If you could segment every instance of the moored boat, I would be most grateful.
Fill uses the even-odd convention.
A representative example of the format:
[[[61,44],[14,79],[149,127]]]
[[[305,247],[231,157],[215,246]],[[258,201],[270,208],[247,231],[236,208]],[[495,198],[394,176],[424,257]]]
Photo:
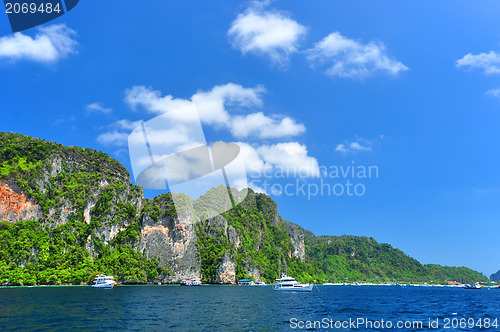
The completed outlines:
[[[180,282],[180,285],[183,286],[200,286],[201,284],[201,282],[197,280],[184,280]]]
[[[465,289],[480,289],[483,287],[477,282],[474,284],[466,284],[462,287]]]
[[[113,276],[107,276],[102,274],[96,276],[92,286],[94,288],[112,288],[117,284]]]
[[[238,280],[237,284],[240,286],[254,286],[255,284],[255,282],[250,279],[242,279]]]
[[[311,292],[313,288],[313,284],[303,284],[299,282],[292,277],[284,275],[279,279],[276,279],[276,283],[274,287],[273,286],[273,290],[280,291],[292,291]]]

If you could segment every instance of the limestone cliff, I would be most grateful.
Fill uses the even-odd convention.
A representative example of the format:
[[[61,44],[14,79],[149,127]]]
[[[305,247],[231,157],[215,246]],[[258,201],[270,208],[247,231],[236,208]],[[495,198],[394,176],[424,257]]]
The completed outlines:
[[[228,207],[227,187],[214,188],[194,201],[187,196],[180,199],[188,208],[177,211],[169,193],[150,199],[145,199],[141,188],[131,184],[129,174],[120,163],[99,151],[66,146],[21,135],[0,132],[0,285],[58,284],[63,283],[89,283],[97,273],[113,274],[122,283],[178,282],[184,279],[201,279],[205,282],[231,284],[240,278],[251,278],[257,281],[273,282],[284,271],[304,282],[386,281],[423,282],[443,282],[452,280],[470,283],[488,280],[479,273],[463,267],[444,267],[436,265],[424,265],[387,244],[379,244],[372,238],[349,236],[316,236],[310,232],[281,218],[275,202],[268,196],[251,191],[245,192],[229,189],[238,204],[224,213],[216,213]]]
[[[13,223],[33,219],[48,230],[58,229],[65,225],[75,231],[87,225],[80,233],[84,238],[82,245],[95,260],[110,255],[120,244],[128,245],[146,258],[156,260],[164,270],[149,281],[178,282],[184,279],[202,279],[206,282],[223,283],[234,283],[240,277],[251,277],[258,281],[265,277],[268,282],[286,270],[291,259],[304,260],[304,241],[299,228],[283,221],[278,213],[276,203],[267,196],[250,191],[245,200],[236,208],[199,223],[199,216],[176,211],[169,194],[159,196],[154,199],[145,199],[141,188],[131,184],[128,171],[120,164],[105,154],[94,150],[65,146],[17,134],[0,133],[0,219]],[[187,202],[209,209],[219,202],[220,192],[228,189],[224,187],[213,189],[195,201],[186,198]],[[124,281],[135,282],[137,277],[125,277]],[[233,189],[234,198],[241,194]]]
[[[202,279],[206,282],[232,284],[240,278],[249,277],[261,282],[263,274],[268,281],[278,276],[280,272],[286,272],[288,261],[294,259],[304,260],[304,243],[300,228],[294,224],[282,221],[277,212],[275,203],[268,197],[249,190],[246,198],[240,206],[227,212],[202,221],[197,221],[197,216],[188,214],[178,215],[169,194],[157,197],[153,200],[146,200],[141,218],[141,233],[138,249],[149,258],[157,258],[161,265],[171,268],[171,273],[164,276],[163,282],[179,282],[185,279]],[[226,189],[218,186],[190,204],[205,204],[216,201],[219,194]],[[266,266],[276,266],[271,270],[260,271]],[[281,237],[281,243],[277,241],[277,237]]]
[[[30,200],[14,181],[1,180],[0,183],[0,220],[5,220],[15,222],[21,220],[39,219],[42,215],[40,206],[39,206]]]
[[[141,230],[138,248],[148,258],[157,258],[161,266],[168,267],[172,273],[164,276],[162,282],[179,282],[186,279],[202,279],[195,243],[196,239],[195,224],[188,221],[194,216],[184,216],[178,217],[169,196],[161,196],[153,200],[147,200],[141,219]]]
[[[294,248],[293,252],[290,254],[292,255],[299,258],[303,261],[305,260],[305,247],[304,234],[302,228],[297,225],[287,221],[286,220],[285,224]]]

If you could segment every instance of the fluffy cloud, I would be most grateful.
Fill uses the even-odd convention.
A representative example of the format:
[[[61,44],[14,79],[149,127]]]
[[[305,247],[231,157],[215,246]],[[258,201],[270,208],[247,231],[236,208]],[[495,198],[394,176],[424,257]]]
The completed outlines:
[[[47,64],[54,63],[70,54],[76,53],[77,42],[73,39],[75,32],[67,27],[63,24],[58,24],[39,28],[39,32],[33,37],[31,37],[19,32],[9,36],[0,37],[0,59],[16,60],[20,60],[24,59]]]
[[[141,120],[135,121],[131,121],[126,119],[122,119],[115,122],[112,126],[122,129],[126,130],[130,130],[129,131],[134,129],[141,125],[143,121]]]
[[[237,143],[240,147],[240,154],[245,162],[246,171],[251,174],[260,174],[265,171],[269,171],[272,169],[272,165],[265,162],[259,155],[258,151],[253,147],[249,144],[244,142],[239,142]]]
[[[262,106],[262,101],[260,95],[265,91],[263,87],[259,86],[255,88],[245,88],[236,84],[230,83],[224,85],[216,86],[209,92],[198,91],[191,99],[193,103],[196,107],[201,121],[208,124],[227,124],[230,117],[224,106],[236,106],[243,107]]]
[[[347,142],[342,144],[338,144],[335,149],[336,152],[339,152],[345,154],[350,153],[354,153],[366,151],[372,151],[372,148],[373,142],[366,140],[358,140],[360,141]]]
[[[138,106],[142,106],[147,112],[155,114],[161,114],[190,105],[190,101],[181,99],[175,99],[170,95],[163,97],[161,96],[161,92],[145,86],[135,86],[125,91],[125,101],[128,106],[135,110]]]
[[[105,145],[126,146],[128,141],[129,136],[131,131],[141,125],[142,121],[132,121],[125,119],[117,121],[112,124],[108,126],[109,130],[101,134],[97,138],[98,142]]]
[[[228,84],[216,86],[209,91],[199,91],[192,96],[190,100],[173,98],[170,94],[162,97],[161,92],[145,86],[135,86],[131,89],[127,90],[125,100],[128,105],[134,110],[140,105],[147,111],[154,114],[171,114],[171,116],[181,120],[183,115],[178,112],[172,112],[187,107],[196,107],[200,120],[204,123],[211,124],[228,125],[230,117],[225,106],[237,106],[244,107],[259,106],[263,104],[260,96],[264,89],[259,86],[255,88],[245,88],[240,85],[229,83]]]
[[[98,142],[108,145],[124,146],[128,143],[132,166],[135,175],[141,174],[152,164],[171,156],[185,153],[190,149],[206,145],[204,133],[201,124],[212,127],[226,129],[237,139],[268,139],[287,138],[305,132],[305,126],[288,117],[275,115],[267,116],[262,111],[243,115],[231,115],[232,111],[241,112],[246,108],[262,106],[261,94],[265,90],[259,86],[255,88],[245,88],[236,84],[230,83],[217,86],[208,91],[199,91],[188,99],[177,99],[170,95],[164,96],[160,92],[144,86],[136,86],[126,91],[125,102],[133,109],[143,108],[148,113],[158,115],[141,126],[142,121],[119,120],[108,127],[108,131],[98,136]],[[281,172],[293,176],[304,177],[319,176],[318,162],[315,158],[308,155],[306,146],[295,142],[285,142],[268,145],[263,145],[255,141],[239,142],[241,159],[245,162],[239,170],[246,170],[250,174],[260,174],[280,168]],[[183,166],[174,168],[183,171],[169,174],[169,180],[187,180],[186,174],[196,174],[187,166],[193,166],[193,161],[179,160],[177,164]],[[227,176],[232,178],[236,186],[246,187],[246,174],[232,174],[231,169],[226,169]],[[150,174],[142,175],[151,180],[151,184],[163,186],[159,169]],[[263,191],[258,186],[250,185],[254,190]]]
[[[483,70],[487,74],[500,74],[500,54],[491,51],[488,53],[482,53],[475,55],[470,53],[466,55],[462,58],[456,61],[456,66],[459,68],[475,68]]]
[[[357,79],[364,79],[377,73],[382,73],[394,76],[409,69],[403,63],[389,58],[386,54],[385,46],[381,43],[372,41],[367,44],[363,44],[359,42],[345,37],[337,31],[330,34],[319,42],[315,44],[313,49],[308,50],[308,54],[307,58],[313,67],[317,67],[326,68],[325,74],[333,78],[338,77]]]
[[[500,98],[500,87],[499,89],[495,89],[489,90],[485,93],[488,95],[490,95],[495,97]]]
[[[89,104],[84,108],[87,110],[87,114],[95,112],[100,113],[106,114],[110,114],[112,111],[112,109],[110,108],[106,108],[101,105],[101,103],[97,102]]]
[[[246,138],[252,136],[260,138],[274,138],[295,136],[305,132],[305,126],[288,117],[268,116],[261,112],[252,113],[244,116],[233,116],[229,113],[228,108],[239,108],[262,107],[261,95],[265,90],[261,85],[254,88],[246,88],[233,83],[223,85],[215,86],[209,91],[199,91],[189,99],[177,99],[170,95],[162,96],[161,92],[148,87],[136,86],[126,91],[125,101],[133,110],[140,106],[152,114],[164,114],[176,121],[185,121],[189,119],[190,112],[180,112],[181,109],[195,108],[201,122],[205,124],[229,129],[233,136],[237,138]]]
[[[286,65],[289,59],[290,54],[297,52],[298,43],[300,38],[305,34],[307,29],[283,13],[267,11],[255,6],[248,9],[243,13],[239,14],[232,23],[228,32],[232,45],[244,54],[248,53],[252,53],[269,57],[273,63],[282,66]]]
[[[290,175],[312,177],[319,176],[319,168],[317,160],[313,157],[309,156],[306,146],[295,142],[288,142],[286,143],[280,143],[272,145],[263,145],[257,148],[257,151],[264,162],[273,167],[277,167],[283,170]]]
[[[146,127],[147,136],[149,144],[153,147],[157,147],[160,151],[176,152],[181,151],[205,144],[205,141],[193,139],[191,136],[191,131],[189,127],[179,125],[179,126],[172,127],[163,129],[152,129]]]
[[[128,135],[129,137],[130,133],[124,132],[117,130],[113,130],[101,134],[97,137],[97,141],[102,144],[106,145],[125,146],[127,145]]]
[[[232,121],[231,132],[235,138],[244,138],[253,135],[260,138],[272,138],[292,136],[304,133],[306,129],[303,124],[298,124],[292,119],[288,117],[281,118],[281,120],[269,117],[260,112],[242,116],[235,116]]]
[[[253,146],[244,142],[237,142],[240,147],[240,154],[244,161],[247,173],[253,178],[258,178],[265,174],[269,176],[275,172],[285,173],[289,176],[304,177],[315,177],[319,176],[319,166],[316,158],[309,156],[306,146],[296,142],[289,142],[270,145],[262,145],[254,144]],[[254,186],[251,188],[261,191],[263,190]]]
[[[145,123],[144,129],[146,132],[149,145],[166,155],[174,151],[173,147],[176,147],[176,150],[183,150],[202,145],[206,143],[200,128],[194,128],[188,124],[180,123],[165,122],[160,118],[151,126]],[[141,145],[144,141],[142,128],[136,132],[130,137],[132,131],[140,127],[143,122],[142,120],[132,121],[125,119],[121,119],[108,126],[108,131],[99,135],[97,139],[102,144],[107,145],[124,146],[128,143],[135,145]],[[194,135],[195,130],[199,135]]]

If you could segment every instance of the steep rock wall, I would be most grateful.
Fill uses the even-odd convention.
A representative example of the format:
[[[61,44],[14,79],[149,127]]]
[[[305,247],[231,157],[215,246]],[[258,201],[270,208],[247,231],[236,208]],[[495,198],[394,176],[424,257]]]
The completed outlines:
[[[15,222],[21,220],[38,220],[41,216],[41,210],[39,206],[30,200],[22,190],[12,181],[4,181],[0,181],[0,220],[6,220],[11,222]]]
[[[144,199],[142,189],[131,184],[128,171],[120,163],[99,151],[66,146],[17,134],[0,133],[0,138],[3,148],[11,144],[12,148],[0,149],[0,220],[13,221],[36,220],[44,227],[55,228],[69,223],[73,225],[80,223],[90,230],[85,234],[84,248],[95,258],[106,245],[112,250],[117,238],[135,223],[139,229],[138,236],[127,238],[134,250],[139,251],[147,257],[156,259],[169,271],[157,279],[166,282],[178,282],[184,279],[200,279],[204,277],[201,272],[201,259],[197,232],[201,226],[196,215],[177,215],[171,201],[160,196],[154,200]],[[248,190],[248,195],[239,206],[241,218],[246,214],[258,214],[258,221],[251,218],[253,227],[259,228],[254,232],[245,229],[248,225],[217,215],[209,219],[204,226],[208,238],[218,238],[225,248],[216,262],[216,274],[213,281],[220,283],[234,283],[238,273],[243,272],[259,281],[261,277],[261,267],[255,260],[255,253],[262,249],[264,223],[276,226],[274,230],[281,232],[283,222],[278,213],[276,203],[267,196]],[[304,244],[298,229],[288,228],[293,250],[286,249],[288,256],[303,259]],[[221,204],[219,192],[227,193],[227,188],[221,187],[211,191],[198,200],[190,202],[209,209]],[[236,200],[240,201],[246,195],[235,189],[231,189]],[[250,244],[249,233],[252,238]],[[252,253],[245,252],[251,249]]]
[[[196,279],[201,280],[200,268],[200,264],[197,257],[197,253],[195,244],[196,238],[195,225],[191,223],[179,222],[179,220],[168,216],[160,219],[156,221],[147,214],[143,216],[139,245],[139,250],[148,258],[155,258],[159,261],[161,266],[167,267],[172,272],[168,275],[164,276],[163,282],[177,283],[183,280],[190,279]]]

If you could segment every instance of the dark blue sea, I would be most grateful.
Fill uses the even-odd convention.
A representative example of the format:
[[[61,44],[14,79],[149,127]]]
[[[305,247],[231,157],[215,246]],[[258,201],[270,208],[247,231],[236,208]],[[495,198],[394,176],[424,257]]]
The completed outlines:
[[[66,331],[70,329],[85,331],[105,330],[158,331],[276,331],[302,330],[363,331],[393,330],[400,331],[500,331],[500,289],[467,290],[459,288],[377,286],[319,286],[310,293],[290,293],[273,291],[271,286],[261,287],[218,286],[185,287],[170,286],[118,286],[112,289],[94,289],[88,286],[0,288],[0,331],[35,330]]]

